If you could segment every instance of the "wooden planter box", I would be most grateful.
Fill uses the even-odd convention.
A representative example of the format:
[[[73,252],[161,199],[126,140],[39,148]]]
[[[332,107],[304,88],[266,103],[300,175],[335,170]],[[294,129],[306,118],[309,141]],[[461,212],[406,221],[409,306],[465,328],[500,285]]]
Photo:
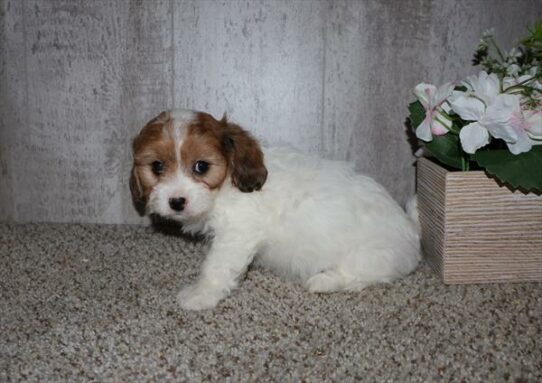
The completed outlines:
[[[445,284],[535,281],[542,281],[542,196],[531,193],[512,192],[506,187],[502,187],[482,171],[449,171],[428,159],[420,158],[417,167],[417,186],[419,213],[422,232],[422,251],[436,272],[440,274]]]

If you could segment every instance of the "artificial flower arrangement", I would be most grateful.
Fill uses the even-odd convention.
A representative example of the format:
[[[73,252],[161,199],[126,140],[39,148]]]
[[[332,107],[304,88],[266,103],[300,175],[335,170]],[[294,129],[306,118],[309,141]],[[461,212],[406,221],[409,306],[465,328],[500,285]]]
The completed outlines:
[[[484,170],[502,183],[525,192],[542,193],[542,21],[529,28],[529,35],[508,53],[502,51],[496,43],[492,31],[485,32],[474,55],[473,65],[481,65],[484,70],[467,78],[458,84],[447,83],[437,88],[433,85],[422,83],[416,86],[414,92],[418,100],[409,105],[411,127],[422,142],[424,150],[446,166],[464,171],[478,169]]]

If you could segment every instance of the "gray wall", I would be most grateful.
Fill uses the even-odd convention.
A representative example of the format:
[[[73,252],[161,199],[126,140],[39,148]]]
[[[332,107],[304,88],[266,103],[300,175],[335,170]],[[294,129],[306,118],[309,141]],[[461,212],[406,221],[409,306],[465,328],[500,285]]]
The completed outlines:
[[[134,212],[127,188],[131,158],[130,140],[148,119],[170,107],[196,108],[220,116],[225,112],[268,144],[288,142],[307,152],[319,153],[329,158],[353,160],[360,171],[370,174],[386,186],[400,203],[414,190],[413,160],[403,127],[413,85],[422,81],[437,83],[457,79],[474,72],[469,61],[482,31],[493,26],[506,48],[523,34],[525,26],[542,16],[542,3],[537,0],[452,1],[448,0],[370,1],[135,1],[91,1],[1,0],[0,129],[0,221],[41,221],[126,223],[145,222]]]

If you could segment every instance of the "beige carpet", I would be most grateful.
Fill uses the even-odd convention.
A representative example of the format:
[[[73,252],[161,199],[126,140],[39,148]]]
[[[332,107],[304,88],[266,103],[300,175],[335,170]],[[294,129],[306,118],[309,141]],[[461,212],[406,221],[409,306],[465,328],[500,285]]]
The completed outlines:
[[[521,382],[542,380],[542,285],[537,283],[478,286],[443,286],[425,265],[404,280],[388,285],[375,286],[355,294],[312,295],[298,286],[281,280],[265,270],[251,270],[240,288],[213,311],[184,313],[175,305],[175,296],[181,285],[194,279],[204,250],[203,245],[145,227],[121,226],[32,224],[28,225],[0,225],[0,381],[71,381],[129,382],[148,381],[332,381],[403,382],[416,381]]]

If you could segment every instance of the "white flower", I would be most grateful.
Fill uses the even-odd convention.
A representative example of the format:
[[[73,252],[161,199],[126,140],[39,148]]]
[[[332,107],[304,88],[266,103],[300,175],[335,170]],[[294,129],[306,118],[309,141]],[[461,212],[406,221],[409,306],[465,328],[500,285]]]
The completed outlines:
[[[530,80],[534,80],[538,70],[538,66],[533,66],[523,75],[520,76],[516,75],[520,72],[513,74],[509,74],[509,77],[505,77],[503,80],[504,91],[507,91],[511,87],[520,84],[530,86],[540,90],[542,90],[541,84],[537,81],[528,81]],[[518,89],[517,92],[521,92],[521,89]]]
[[[516,59],[520,57],[521,57],[522,54],[520,50],[515,47],[512,47],[508,54],[508,58],[514,61],[518,60]]]
[[[477,149],[486,145],[489,143],[489,134],[487,130],[477,122],[473,122],[463,127],[460,131],[460,137],[461,145],[464,151],[471,154],[475,153]]]
[[[504,140],[513,154],[518,154],[530,150],[532,145],[521,119],[522,115],[518,95],[500,94],[500,81],[495,74],[489,75],[485,72],[480,72],[478,76],[471,76],[463,83],[469,91],[462,93],[455,92],[451,102],[452,109],[464,120],[473,122],[463,127],[460,132],[460,140],[464,151],[471,154],[489,143],[490,136]]]
[[[424,119],[416,129],[416,136],[423,141],[431,141],[433,135],[443,135],[448,132],[452,125],[452,120],[442,111],[448,106],[444,103],[451,94],[454,87],[453,83],[447,83],[438,88],[430,84],[420,83],[415,88],[414,92],[420,102],[426,111],[426,115]]]
[[[529,125],[523,114],[520,103],[520,97],[516,95],[502,94],[496,100],[493,104],[489,106],[486,115],[486,120],[488,129],[492,136],[503,139],[506,142],[510,152],[516,155],[531,150],[532,146],[532,142],[528,134]]]
[[[526,123],[526,127],[525,128],[527,133],[532,139],[537,140],[542,140],[542,110],[526,110],[522,112]]]
[[[466,78],[462,83],[463,85],[467,87],[467,93],[481,99],[487,106],[493,101],[495,97],[501,93],[500,82],[498,76],[494,73],[488,75],[485,71],[481,71],[478,75],[472,75]]]
[[[532,143],[527,133],[525,121],[522,114],[518,95],[504,94],[500,93],[500,82],[496,74],[488,74],[483,71],[476,76],[470,76],[462,83],[468,88],[466,93],[455,92],[451,100],[452,109],[464,120],[473,122],[465,126],[460,132],[461,144],[465,152],[473,154],[478,149],[488,144],[490,136],[504,140],[513,154],[517,154],[531,150]]]
[[[508,76],[517,76],[521,70],[521,67],[518,65],[517,60],[521,55],[520,51],[514,47],[509,51],[508,55],[504,64],[505,69],[506,67],[506,72]]]
[[[519,73],[521,69],[518,65],[513,63],[513,64],[508,65],[506,69],[507,75],[512,76],[517,76]]]

